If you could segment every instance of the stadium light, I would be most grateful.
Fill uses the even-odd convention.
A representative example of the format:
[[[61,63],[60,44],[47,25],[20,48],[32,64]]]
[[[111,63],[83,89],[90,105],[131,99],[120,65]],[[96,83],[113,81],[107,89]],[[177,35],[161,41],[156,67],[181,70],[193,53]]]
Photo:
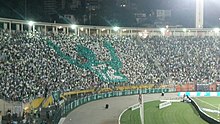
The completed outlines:
[[[160,28],[160,30],[163,36],[165,36],[165,33],[166,29],[164,28]]]
[[[76,29],[77,25],[73,24],[71,25],[71,29]]]
[[[188,31],[187,30],[185,27],[183,30],[184,33]]]
[[[220,29],[219,28],[215,28],[212,30],[216,33],[219,33]]]
[[[31,21],[28,21],[28,25],[31,26],[33,26],[35,22]]]
[[[141,38],[143,34],[140,32],[138,34]]]
[[[166,29],[164,28],[162,28],[160,29],[161,33],[165,33]]]
[[[114,31],[118,31],[120,28],[116,26],[114,27],[113,28]]]
[[[82,27],[79,29],[82,31],[84,31],[84,28]]]
[[[107,29],[104,28],[102,29],[101,30],[101,31],[105,31]]]

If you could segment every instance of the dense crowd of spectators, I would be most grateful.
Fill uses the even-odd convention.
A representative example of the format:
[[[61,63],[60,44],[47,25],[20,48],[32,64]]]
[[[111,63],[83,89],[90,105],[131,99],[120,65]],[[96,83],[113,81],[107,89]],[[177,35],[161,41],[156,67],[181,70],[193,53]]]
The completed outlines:
[[[134,84],[134,85],[151,83],[157,85],[171,83],[170,84],[192,82],[214,82],[220,78],[219,72],[220,39],[213,37],[163,37],[157,36],[144,38],[127,36],[96,36],[80,35],[82,36],[60,34],[58,35],[43,35],[37,32],[34,36],[26,32],[9,34],[9,33],[2,31],[0,38],[0,84],[1,94],[5,99],[16,100],[28,100],[37,96],[46,96],[52,92],[50,91],[59,90],[63,92],[76,90],[89,89],[100,87],[106,87],[112,85],[107,82],[103,82],[94,74],[88,70],[80,68],[69,63],[63,59],[52,49],[47,45],[47,41],[50,40],[55,44],[61,47],[61,51],[75,59],[81,59],[82,61],[86,61],[78,55],[76,50],[74,49],[76,44],[80,44],[92,50],[97,56],[98,60],[103,61],[107,61],[111,59],[108,49],[103,46],[103,42],[106,41],[110,42],[115,49],[123,65],[120,71],[128,78],[128,82],[121,83],[120,85],[130,84]],[[114,85],[118,85],[116,82]]]

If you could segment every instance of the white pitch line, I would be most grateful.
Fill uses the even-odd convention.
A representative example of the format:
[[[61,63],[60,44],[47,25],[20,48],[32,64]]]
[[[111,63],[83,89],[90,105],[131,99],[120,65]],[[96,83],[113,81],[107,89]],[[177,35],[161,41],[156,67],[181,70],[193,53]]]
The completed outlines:
[[[219,108],[207,102],[202,100],[195,97],[194,98],[200,101],[213,107],[218,109]]]

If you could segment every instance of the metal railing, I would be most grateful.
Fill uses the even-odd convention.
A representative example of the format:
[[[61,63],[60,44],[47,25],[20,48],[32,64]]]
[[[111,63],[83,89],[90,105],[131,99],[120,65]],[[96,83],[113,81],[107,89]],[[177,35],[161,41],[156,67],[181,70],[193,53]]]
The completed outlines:
[[[146,94],[159,93],[166,92],[164,93],[171,92],[175,92],[175,90],[173,89],[161,89],[163,88],[157,89],[150,89],[147,88],[143,89],[136,89],[120,91],[114,91],[110,92],[93,94],[85,95],[82,97],[80,94],[79,97],[73,97],[66,100],[63,104],[59,105],[52,105],[47,108],[42,108],[39,110],[35,112],[32,112],[25,117],[27,117],[26,120],[21,122],[20,120],[19,124],[24,124],[28,123],[35,124],[44,124],[48,123],[53,124],[58,124],[60,120],[62,117],[66,117],[69,113],[78,107],[89,102],[107,98],[114,97],[125,96],[132,95],[136,95],[141,93]],[[12,122],[15,120],[11,119],[13,120],[3,120],[3,124],[7,123],[8,122]]]
[[[59,108],[54,115],[52,119],[52,123],[55,124],[57,124],[61,118],[66,116],[72,111],[78,107],[84,104],[89,102],[106,98],[113,97],[125,96],[130,95],[134,95],[142,93],[144,94],[157,93],[166,92],[164,93],[170,92],[174,92],[174,89],[135,89],[137,90],[133,90],[115,91],[106,93],[102,93],[96,94],[91,95],[76,99],[72,99],[68,100],[64,103],[65,104],[59,107]]]

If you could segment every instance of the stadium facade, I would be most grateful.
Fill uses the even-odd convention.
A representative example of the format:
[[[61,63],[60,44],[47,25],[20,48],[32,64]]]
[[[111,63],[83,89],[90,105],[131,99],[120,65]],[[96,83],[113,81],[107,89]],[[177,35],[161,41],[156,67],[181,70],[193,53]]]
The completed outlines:
[[[53,23],[41,22],[37,22],[22,20],[4,18],[0,18],[0,27],[5,30],[8,30],[9,32],[18,31],[26,31],[33,32],[33,34],[37,31],[46,33],[50,32],[55,34],[60,32],[68,34],[70,33],[74,33],[78,35],[82,34],[93,35],[114,35],[116,34],[121,36],[124,35],[136,36],[137,35],[144,37],[149,36],[219,36],[220,31],[219,28],[185,28],[171,27],[167,26],[163,28],[150,28],[130,27],[118,27],[102,26],[82,25],[67,24]]]

